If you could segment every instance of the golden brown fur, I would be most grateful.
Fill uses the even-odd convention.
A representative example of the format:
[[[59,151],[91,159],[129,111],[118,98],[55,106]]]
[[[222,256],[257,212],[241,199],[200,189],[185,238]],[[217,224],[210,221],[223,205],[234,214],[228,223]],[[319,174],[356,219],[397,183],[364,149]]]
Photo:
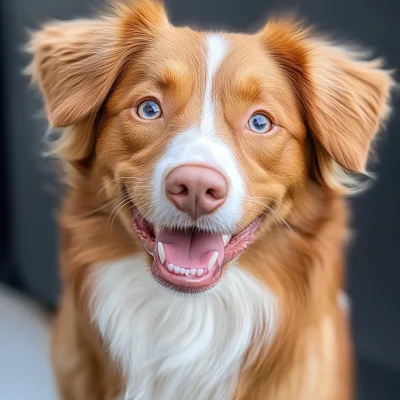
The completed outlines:
[[[380,69],[380,63],[362,61],[352,53],[331,45],[299,25],[289,21],[272,21],[257,35],[225,34],[232,44],[227,60],[215,76],[215,100],[225,106],[217,122],[220,136],[235,152],[251,196],[264,199],[281,218],[266,218],[254,241],[240,258],[240,265],[270,287],[278,298],[281,312],[279,329],[271,348],[262,353],[250,369],[242,372],[235,399],[317,400],[346,400],[352,397],[352,368],[347,316],[338,306],[337,297],[343,287],[344,248],[347,238],[347,209],[343,196],[347,186],[338,171],[364,172],[371,143],[388,110],[388,97],[392,82],[389,74]],[[113,400],[124,387],[124,380],[90,321],[91,284],[89,274],[98,263],[123,257],[142,250],[134,238],[129,206],[114,216],[113,209],[124,197],[123,184],[137,205],[146,207],[150,191],[126,176],[149,180],[155,163],[172,137],[199,118],[205,75],[201,49],[204,33],[170,26],[161,7],[157,2],[137,1],[130,5],[118,6],[103,19],[50,24],[33,35],[30,46],[34,59],[29,71],[42,90],[51,125],[67,128],[54,151],[63,161],[68,187],[60,218],[62,271],[64,291],[53,339],[53,361],[62,398],[66,400]],[[254,106],[266,106],[279,127],[279,133],[270,137],[240,136],[241,126],[248,116],[247,109]],[[132,106],[148,95],[162,98],[166,117],[150,127],[132,117]],[[265,210],[265,204],[247,200],[241,225],[245,226]]]

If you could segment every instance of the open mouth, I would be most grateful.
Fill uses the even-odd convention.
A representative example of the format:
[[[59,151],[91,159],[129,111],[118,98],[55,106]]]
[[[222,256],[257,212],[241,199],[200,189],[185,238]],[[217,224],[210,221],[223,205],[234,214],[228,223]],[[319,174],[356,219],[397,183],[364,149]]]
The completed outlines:
[[[155,258],[151,270],[154,277],[158,282],[177,291],[193,293],[208,290],[217,284],[221,279],[224,265],[239,256],[251,241],[254,234],[262,222],[258,217],[242,231],[231,236],[219,233],[213,233],[199,230],[196,228],[182,229],[156,228],[139,214],[134,212],[133,225],[144,248]]]

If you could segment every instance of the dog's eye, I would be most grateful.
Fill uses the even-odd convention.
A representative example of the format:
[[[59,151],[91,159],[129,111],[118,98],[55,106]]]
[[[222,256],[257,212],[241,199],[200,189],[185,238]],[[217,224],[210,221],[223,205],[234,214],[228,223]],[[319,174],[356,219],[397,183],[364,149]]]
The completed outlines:
[[[137,109],[137,113],[140,118],[147,120],[152,120],[160,118],[162,113],[160,105],[155,101],[153,100],[148,100],[141,102]]]
[[[250,118],[246,126],[248,129],[256,133],[261,134],[268,133],[273,128],[273,124],[272,122],[268,117],[261,113],[254,113]]]

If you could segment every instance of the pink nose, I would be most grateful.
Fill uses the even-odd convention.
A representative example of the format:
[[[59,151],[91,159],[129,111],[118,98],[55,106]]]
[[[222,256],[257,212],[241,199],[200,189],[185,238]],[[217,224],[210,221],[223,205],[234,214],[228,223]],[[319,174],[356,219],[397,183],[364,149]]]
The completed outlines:
[[[176,168],[169,173],[166,179],[166,196],[173,202],[177,209],[185,212],[195,220],[201,216],[212,213],[217,209],[225,202],[228,191],[228,185],[223,175],[215,170],[205,166],[184,165]]]

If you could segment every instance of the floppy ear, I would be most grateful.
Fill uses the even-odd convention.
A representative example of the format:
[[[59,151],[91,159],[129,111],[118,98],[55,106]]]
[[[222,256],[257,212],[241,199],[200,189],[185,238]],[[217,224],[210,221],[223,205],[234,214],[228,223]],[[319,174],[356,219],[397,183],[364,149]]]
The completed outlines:
[[[33,55],[33,61],[27,69],[27,74],[32,76],[33,82],[38,84],[43,94],[48,118],[53,127],[62,127],[69,126],[81,121],[90,114],[98,111],[110,90],[125,62],[154,36],[157,30],[167,21],[165,13],[161,4],[155,1],[145,0],[139,0],[130,5],[115,6],[109,16],[94,20],[83,19],[66,22],[54,22],[44,26],[42,30],[33,33],[27,47],[29,52]]]
[[[365,171],[370,146],[381,124],[388,114],[389,108],[388,103],[390,91],[394,83],[389,73],[381,68],[381,61],[363,61],[361,55],[332,45],[328,42],[321,39],[314,38],[310,31],[290,21],[275,21],[266,26],[261,35],[264,44],[278,62],[283,66],[295,89],[307,124],[317,144],[341,166],[347,170],[360,173]]]

